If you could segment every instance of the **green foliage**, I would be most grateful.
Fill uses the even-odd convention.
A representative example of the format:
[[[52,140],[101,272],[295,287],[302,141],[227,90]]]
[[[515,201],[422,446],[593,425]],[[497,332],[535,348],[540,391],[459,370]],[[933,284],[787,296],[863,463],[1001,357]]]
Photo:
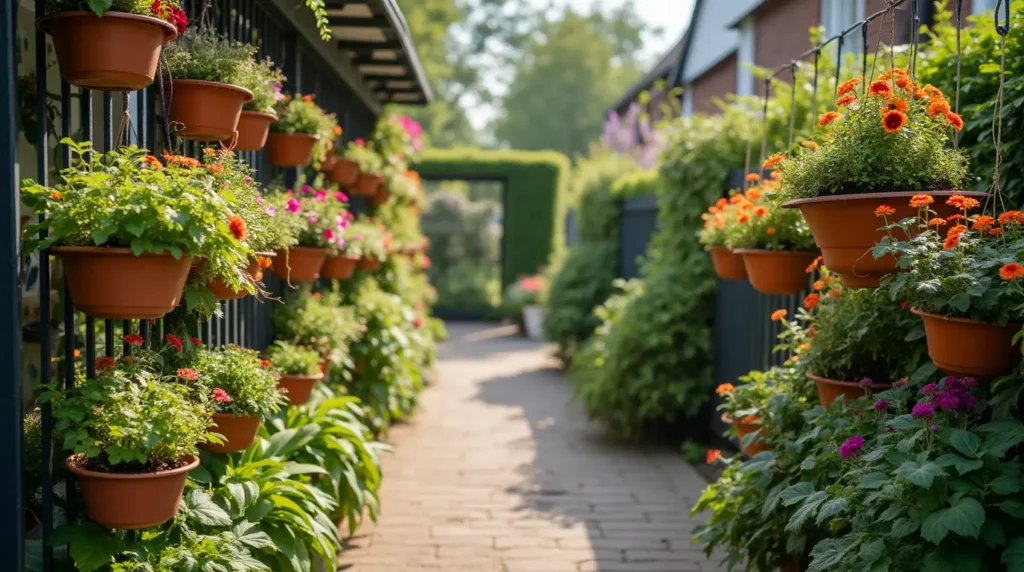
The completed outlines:
[[[90,10],[100,16],[107,11],[122,12],[140,15],[158,17],[175,23],[165,11],[173,6],[175,13],[181,10],[180,4],[174,1],[162,0],[161,4],[164,6],[165,10],[158,13],[152,8],[153,2],[145,0],[46,0],[43,5],[46,13],[67,11]],[[181,29],[179,33],[185,30]]]
[[[757,197],[751,203],[739,203],[740,208],[731,214],[738,221],[727,230],[726,246],[735,249],[741,248],[799,252],[816,252],[817,248],[801,210],[782,208],[783,198],[772,187],[766,187],[763,192],[755,193],[755,189],[748,191],[747,196]]]
[[[278,119],[271,124],[270,128],[271,132],[307,134],[320,136],[323,140],[329,140],[333,135],[333,129],[337,124],[334,114],[328,114],[314,102],[313,96],[309,95],[296,94],[293,96],[289,95],[277,102],[275,110]],[[321,155],[314,152],[314,156]]]
[[[378,225],[364,216],[360,216],[346,228],[344,246],[338,249],[340,253],[350,257],[375,259],[380,260],[385,259],[388,253],[386,246],[386,235]]]
[[[613,185],[624,188],[635,186],[625,183],[616,183],[624,176],[639,168],[630,158],[619,156],[604,148],[594,147],[589,157],[577,159],[571,175],[570,186],[572,199],[576,205],[579,224],[579,239],[581,243],[609,240],[617,242],[619,227],[619,196],[611,191]]]
[[[271,363],[273,368],[286,375],[317,375],[320,371],[319,367],[321,360],[320,354],[316,351],[305,347],[295,345],[284,341],[278,340],[271,345],[267,352],[268,359]]]
[[[162,51],[162,59],[173,80],[199,80],[215,82],[245,87],[246,80],[261,79],[253,77],[255,61],[256,46],[238,41],[233,41],[219,35],[211,28],[189,30],[175,41],[166,43]]]
[[[444,179],[450,180],[492,178],[504,181],[506,197],[504,217],[502,285],[507,287],[519,274],[532,274],[560,257],[564,246],[564,223],[566,203],[566,187],[569,176],[569,162],[563,155],[549,152],[530,152],[467,150],[448,151],[430,150],[412,167],[425,178]]]
[[[304,288],[284,296],[284,304],[276,308],[274,314],[274,331],[277,338],[296,345],[314,349],[319,355],[328,356],[336,352],[347,355],[349,344],[358,336],[360,324],[355,317],[355,309],[341,304],[341,296],[334,293],[327,293],[312,295]]]
[[[236,76],[240,86],[245,88],[253,93],[253,99],[243,105],[244,110],[266,113],[274,113],[277,102],[281,96],[280,91],[282,85],[286,79],[282,72],[270,58],[259,60],[253,58],[240,67]]]
[[[383,169],[384,165],[382,155],[366,144],[353,141],[349,143],[343,157],[359,164],[360,172],[365,173],[379,174]]]
[[[277,375],[270,369],[264,366],[261,359],[256,351],[231,345],[218,349],[198,348],[193,366],[199,378],[194,383],[184,382],[193,392],[192,399],[198,401],[207,401],[220,413],[228,413],[268,417],[277,412],[284,400],[277,388]],[[231,401],[225,403],[212,397],[215,389],[220,389],[226,392]]]
[[[568,361],[575,352],[578,346],[591,337],[600,322],[594,311],[614,293],[613,282],[616,277],[618,250],[617,243],[609,241],[579,243],[570,250],[560,271],[556,274],[551,283],[543,325],[545,338],[559,345],[559,355]]]
[[[467,308],[487,308],[497,306],[500,295],[499,277],[501,260],[500,246],[501,236],[500,227],[495,221],[501,212],[501,204],[491,200],[469,200],[461,194],[453,191],[439,190],[429,194],[422,220],[423,233],[431,238],[428,250],[430,265],[428,276],[438,290],[438,298],[440,306]]]

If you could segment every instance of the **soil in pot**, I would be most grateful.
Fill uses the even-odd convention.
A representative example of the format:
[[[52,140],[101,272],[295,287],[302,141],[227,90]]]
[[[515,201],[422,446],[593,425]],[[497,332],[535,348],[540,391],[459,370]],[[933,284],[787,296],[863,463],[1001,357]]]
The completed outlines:
[[[1010,324],[1004,325],[975,322],[969,319],[943,316],[912,309],[924,322],[929,356],[938,368],[949,374],[964,377],[992,378],[1009,372],[1021,363],[1019,343],[1013,344],[1013,338],[1021,328],[1021,324]]]
[[[725,247],[707,247],[705,250],[710,254],[714,269],[716,273],[720,278],[728,280],[747,280],[747,273],[742,256],[735,254],[732,250]]]
[[[144,88],[153,83],[163,43],[174,39],[178,33],[173,25],[155,17],[110,11],[99,17],[88,11],[55,12],[38,20],[38,27],[52,37],[61,76],[72,85],[87,89],[114,91],[132,91]]]
[[[378,270],[381,266],[382,262],[380,259],[374,258],[365,257],[360,259],[357,264],[359,268],[366,271],[374,271]]]
[[[170,105],[169,118],[171,122],[171,129],[178,135],[186,139],[200,141],[211,141],[234,140],[243,105],[253,99],[253,94],[245,88],[228,84],[199,80],[179,80],[171,81]]]
[[[219,433],[225,437],[223,444],[205,443],[200,445],[201,448],[214,453],[232,453],[248,449],[255,442],[262,420],[261,416],[219,413],[213,413],[214,426],[210,428],[211,432]]]
[[[361,173],[358,177],[353,187],[350,189],[353,194],[370,197],[374,196],[377,192],[377,188],[384,181],[380,176],[370,173]]]
[[[305,166],[310,162],[312,150],[317,140],[317,135],[298,133],[272,133],[268,135],[266,146],[268,162],[272,165],[280,167],[294,167]]]
[[[89,316],[106,319],[155,319],[163,317],[178,305],[191,264],[191,257],[185,256],[177,260],[169,254],[144,254],[136,257],[128,248],[94,247],[55,247],[50,252],[61,257],[74,306]]]
[[[278,118],[274,114],[243,110],[240,115],[236,129],[237,133],[234,143],[234,151],[254,151],[262,149],[265,145],[268,137],[270,124]],[[231,145],[231,140],[224,140],[224,145]]]
[[[291,247],[287,249],[278,251],[273,261],[272,269],[275,275],[288,282],[311,282],[319,277],[321,268],[326,260],[327,250],[323,248],[297,247]]]
[[[742,256],[747,275],[752,286],[758,291],[765,294],[787,295],[796,294],[809,286],[809,279],[807,268],[818,257],[816,253],[763,250],[757,249],[735,249],[735,253]]]
[[[320,272],[321,277],[330,279],[343,280],[351,278],[354,274],[359,258],[343,256],[329,256],[326,260]]]
[[[67,459],[66,466],[75,476],[81,490],[87,518],[105,527],[132,530],[150,528],[163,523],[174,517],[178,510],[188,472],[198,466],[199,458],[194,456],[184,459],[178,467],[143,473],[120,473],[102,472],[85,468],[84,458],[80,455],[73,455]]]
[[[757,431],[761,428],[756,419],[751,419],[747,418],[743,421],[733,419],[727,414],[723,414],[721,420],[726,423],[733,425],[739,437],[740,444],[742,445],[746,436]],[[767,444],[758,436],[748,445],[743,449],[748,457],[752,457],[761,452],[768,450]]]
[[[384,186],[380,184],[376,193],[370,199],[372,204],[378,206],[382,205],[388,201],[392,193]]]
[[[828,407],[840,396],[845,396],[845,400],[848,402],[868,394],[868,389],[860,386],[858,382],[839,381],[821,377],[809,372],[806,375],[815,382],[819,396],[819,399],[823,406]],[[870,392],[875,393],[887,390],[891,388],[892,384],[877,383],[870,385]]]
[[[286,375],[282,374],[278,383],[279,388],[287,389],[286,397],[289,405],[300,405],[306,403],[310,398],[314,385],[324,378],[324,373],[316,375]]]
[[[351,187],[359,179],[359,166],[356,162],[339,157],[328,177],[332,182],[337,183],[346,188]]]
[[[897,211],[887,219],[896,221],[917,215],[917,209],[909,207],[909,200],[916,192],[896,192],[891,193],[879,193],[836,195],[789,201],[782,206],[789,208],[799,208],[804,215],[817,245],[821,251],[824,263],[831,271],[839,274],[845,286],[864,288],[877,288],[882,278],[896,268],[895,260],[890,256],[875,260],[870,250],[885,236],[885,232],[878,230],[885,222],[874,214],[875,209],[884,203]],[[957,209],[945,204],[946,199],[954,193],[981,199],[985,193],[954,191],[928,191],[923,193],[933,196],[935,200],[930,207],[944,218],[958,213]]]

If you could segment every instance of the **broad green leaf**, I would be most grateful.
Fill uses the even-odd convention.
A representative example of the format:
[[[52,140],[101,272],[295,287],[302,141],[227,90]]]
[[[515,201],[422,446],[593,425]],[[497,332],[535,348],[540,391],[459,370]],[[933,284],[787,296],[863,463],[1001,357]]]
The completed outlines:
[[[920,465],[914,461],[906,461],[896,469],[895,474],[901,478],[903,478],[918,486],[926,489],[931,487],[936,477],[946,476],[944,472],[935,462],[927,462]]]
[[[812,483],[802,482],[794,485],[784,490],[781,494],[782,503],[786,506],[790,506],[805,499],[815,491]]]
[[[982,439],[977,435],[972,432],[962,429],[955,429],[950,432],[949,440],[950,445],[963,455],[970,458],[977,458],[981,456],[982,450]]]
[[[232,522],[230,515],[215,503],[206,491],[199,489],[194,489],[185,496],[186,505],[191,514],[200,525],[213,527],[218,526],[231,526]]]
[[[971,471],[981,468],[984,464],[983,460],[975,459],[968,459],[960,455],[953,453],[947,453],[938,458],[935,462],[939,466],[945,468],[952,466],[957,470],[958,474],[963,475]]]
[[[938,510],[927,517],[921,527],[922,537],[935,544],[939,543],[951,532],[961,536],[973,538],[978,538],[985,520],[985,512],[983,507],[976,499],[969,497],[962,497],[951,507]]]
[[[994,493],[1002,495],[1008,495],[1022,491],[1021,479],[1019,475],[1015,476],[1011,475],[1000,475],[994,479],[989,483],[989,487]]]
[[[831,499],[823,504],[816,518],[816,523],[820,524],[827,519],[836,516],[845,510],[849,503],[848,499],[844,497],[839,497]]]
[[[862,488],[869,489],[876,489],[882,487],[888,482],[889,478],[886,474],[878,471],[876,471],[865,475],[861,478],[860,485]]]
[[[1001,562],[1007,565],[1007,572],[1024,572],[1024,538],[1020,537],[1016,537],[1009,542],[1001,557]]]
[[[885,545],[882,539],[875,539],[875,540],[866,544],[862,545],[859,554],[860,559],[862,563],[867,564],[873,563],[881,557],[885,549]]]
[[[917,531],[919,527],[918,522],[910,518],[903,517],[894,522],[891,531],[892,534],[897,537],[902,537],[907,536]]]

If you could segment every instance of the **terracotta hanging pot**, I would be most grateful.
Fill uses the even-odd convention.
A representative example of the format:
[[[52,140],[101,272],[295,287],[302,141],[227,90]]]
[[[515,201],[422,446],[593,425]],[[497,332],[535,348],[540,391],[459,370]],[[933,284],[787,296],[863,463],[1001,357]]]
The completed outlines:
[[[845,400],[848,402],[868,394],[868,389],[860,386],[858,382],[839,381],[821,377],[809,372],[806,375],[815,382],[821,404],[827,408],[840,396],[845,396]],[[870,386],[871,393],[876,393],[890,389],[893,385],[882,383],[875,383]]]
[[[108,11],[101,18],[88,11],[69,11],[50,14],[38,20],[37,27],[52,37],[61,76],[69,83],[82,88],[109,91],[132,91],[144,88],[153,83],[163,43],[174,39],[177,35],[176,29],[172,24],[155,17]]]
[[[726,247],[706,247],[705,250],[710,254],[714,269],[716,273],[720,278],[728,280],[747,280],[748,276],[742,257]]]
[[[350,189],[353,194],[370,197],[374,196],[377,192],[378,186],[383,183],[383,178],[375,174],[369,173],[360,173],[354,186]]]
[[[230,414],[222,413],[214,413],[212,417],[214,424],[209,431],[224,435],[224,444],[204,443],[199,446],[209,452],[224,454],[242,451],[247,449],[255,442],[262,420],[260,416],[254,415]]]
[[[311,282],[319,277],[321,268],[325,261],[327,254],[327,248],[295,247],[277,251],[272,267],[274,274],[283,280],[290,282]]]
[[[238,151],[256,151],[262,149],[266,143],[270,126],[277,118],[275,114],[244,110],[240,114],[237,126],[237,134],[233,150]],[[230,138],[224,141],[225,146],[231,144]]]
[[[357,162],[346,159],[342,157],[338,157],[328,178],[333,182],[342,186],[348,188],[355,184],[359,177],[359,166]]]
[[[61,257],[72,300],[76,308],[93,317],[107,319],[155,319],[163,317],[178,305],[191,264],[191,257],[185,256],[177,260],[169,254],[144,254],[136,256],[127,248],[97,247],[76,247],[54,247],[50,252]]]
[[[760,425],[753,423],[754,420],[747,422],[740,421],[733,419],[727,414],[723,414],[721,418],[722,421],[733,426],[739,437],[741,448],[745,437],[761,429]],[[759,435],[750,442],[744,449],[744,451],[748,457],[752,457],[761,452],[768,450],[768,446]]]
[[[1009,324],[1003,325],[978,322],[969,319],[943,316],[912,309],[924,322],[929,356],[936,366],[948,374],[964,377],[992,378],[1009,372],[1021,363],[1019,343],[1013,343],[1013,337],[1021,330],[1021,324]]]
[[[371,198],[371,203],[376,206],[379,206],[384,204],[388,201],[391,196],[391,192],[383,185],[379,185],[377,191]]]
[[[735,249],[734,253],[742,256],[747,275],[752,286],[758,291],[765,294],[787,295],[796,294],[808,287],[809,280],[806,269],[818,257],[815,253],[763,250],[759,249]]]
[[[211,291],[216,299],[221,301],[238,299],[244,297],[249,293],[245,290],[235,291],[232,287],[225,283],[221,276],[207,283],[207,286]],[[246,269],[246,274],[254,281],[258,281],[262,278],[262,274],[258,259],[252,259]]]
[[[333,170],[338,161],[338,157],[331,153],[329,151],[325,158],[321,161],[319,171],[329,175]]]
[[[357,264],[360,269],[371,272],[376,271],[381,267],[382,262],[379,258],[364,257],[360,258]]]
[[[243,105],[253,99],[253,93],[247,89],[238,86],[211,81],[176,79],[171,82],[170,105],[169,118],[173,132],[182,138],[197,141],[211,141],[234,140]]]
[[[105,527],[130,530],[150,528],[161,524],[176,516],[188,472],[200,465],[198,456],[190,456],[184,466],[174,469],[152,473],[107,473],[89,470],[79,467],[85,458],[80,455],[73,455],[66,460],[66,467],[75,475],[83,497],[86,516],[91,520]]]
[[[351,278],[354,274],[359,258],[337,255],[339,256],[329,256],[326,260],[321,271],[321,277],[330,279],[343,280]]]
[[[313,148],[317,141],[317,136],[312,134],[271,132],[268,137],[267,144],[267,156],[269,164],[280,167],[301,167],[309,164]]]
[[[916,215],[918,210],[909,206],[909,199],[917,194],[928,194],[936,200],[929,206],[943,218],[956,214],[959,210],[945,204],[946,199],[955,194],[981,199],[985,197],[985,193],[957,191],[930,191],[922,193],[905,192],[834,195],[789,201],[782,206],[789,208],[799,208],[806,220],[822,255],[824,264],[830,271],[840,275],[844,286],[863,288],[877,288],[882,278],[896,269],[896,263],[894,257],[888,256],[876,260],[870,251],[887,234],[878,228],[884,226],[884,220],[874,214],[875,209],[882,204],[888,205],[897,211],[887,219],[892,222]]]
[[[316,375],[288,375],[282,374],[278,383],[278,387],[287,390],[286,396],[287,400],[290,405],[300,405],[309,401],[314,385],[324,378],[324,373],[320,373]]]

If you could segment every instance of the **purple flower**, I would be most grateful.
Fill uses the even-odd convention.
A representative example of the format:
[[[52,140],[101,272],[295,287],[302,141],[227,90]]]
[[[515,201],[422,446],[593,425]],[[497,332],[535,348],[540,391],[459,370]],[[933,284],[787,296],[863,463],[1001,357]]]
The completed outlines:
[[[318,201],[323,202],[326,200],[327,192],[326,190],[320,190],[315,193],[314,198]]]
[[[935,412],[935,407],[931,403],[925,402],[919,402],[912,408],[912,416],[916,419],[925,418],[929,418],[933,416]]]
[[[891,433],[895,433],[895,430],[893,426],[891,425],[887,425],[887,432]]]
[[[287,210],[291,213],[298,213],[301,209],[301,205],[297,199],[291,198],[287,203]]]
[[[864,437],[856,435],[847,439],[841,446],[839,450],[839,455],[844,458],[848,458],[857,453],[863,448],[864,442]]]
[[[341,191],[337,191],[334,195],[335,199],[341,202],[348,202],[349,198],[348,197],[345,193]]]
[[[893,382],[893,387],[896,388],[903,387],[908,382],[905,380],[898,380]]]
[[[921,395],[929,395],[938,391],[939,391],[939,386],[933,383],[925,385],[921,390]]]
[[[977,386],[978,382],[976,378],[971,377],[967,377],[962,380],[963,384],[969,388],[973,388]]]
[[[944,409],[947,411],[951,411],[959,407],[960,407],[960,398],[956,396],[956,393],[949,391],[944,391],[932,397],[932,402],[940,409]]]
[[[942,380],[943,389],[952,390],[961,390],[965,388],[962,382],[957,378],[953,376],[948,376]]]
[[[859,382],[859,386],[862,388],[868,388],[873,384],[873,380],[872,379],[868,377],[863,377]]]
[[[969,393],[963,393],[959,398],[960,404],[959,402],[958,410],[962,412],[969,412],[973,410],[975,405],[975,397]]]
[[[277,212],[276,208],[272,206],[268,206],[265,210],[266,213],[271,216],[276,216]]]
[[[940,426],[937,424],[936,424],[929,427],[929,430],[933,432],[939,432],[940,430]]]
[[[878,411],[884,411],[888,410],[889,406],[890,406],[888,402],[884,400],[877,400],[874,404],[874,409]]]

